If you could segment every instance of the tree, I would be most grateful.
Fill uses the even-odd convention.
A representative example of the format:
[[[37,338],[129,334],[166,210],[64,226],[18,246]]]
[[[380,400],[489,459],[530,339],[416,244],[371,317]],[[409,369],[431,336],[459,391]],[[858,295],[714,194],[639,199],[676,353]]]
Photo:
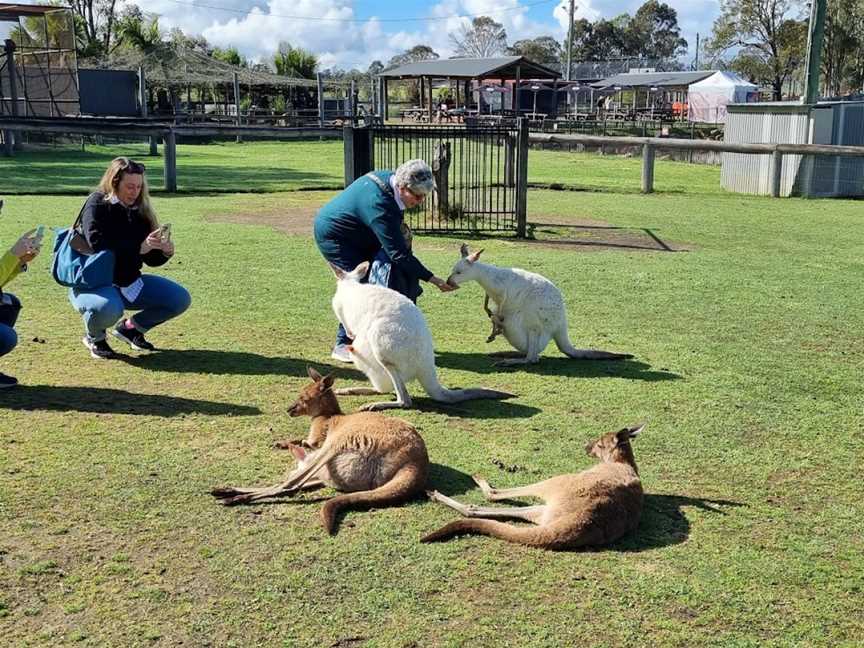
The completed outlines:
[[[486,16],[478,16],[473,19],[469,28],[464,22],[458,34],[449,34],[450,41],[455,46],[457,56],[471,58],[487,58],[503,54],[507,48],[507,42],[506,32],[503,25]]]
[[[396,67],[419,61],[439,59],[440,57],[432,48],[426,45],[417,45],[402,53],[391,58],[387,66],[389,68]]]
[[[124,45],[146,53],[151,51],[162,42],[163,38],[156,16],[147,19],[139,13],[126,15],[118,22],[117,31],[117,40]]]
[[[563,49],[561,44],[551,36],[541,36],[536,38],[516,41],[511,47],[507,48],[507,54],[515,56],[523,56],[534,62],[546,65],[552,65],[560,63],[563,57]]]
[[[807,23],[800,19],[802,5],[796,0],[721,0],[721,15],[715,20],[711,37],[706,44],[706,53],[716,59],[732,48],[741,48],[730,63],[730,67],[760,82],[772,85],[774,101],[779,101],[782,97],[783,84],[800,68],[806,53]]]
[[[864,57],[864,1],[851,2],[847,0],[828,0],[823,46],[822,67],[826,92],[832,95],[840,95],[846,90],[860,90],[862,78],[860,66]]]
[[[648,0],[637,11],[624,30],[626,46],[624,54],[637,56],[650,59],[673,59],[686,53],[688,43],[680,34],[676,11],[666,4],[655,0]]]
[[[379,60],[374,60],[369,66],[366,74],[370,77],[375,77],[386,68]]]
[[[226,49],[216,48],[213,50],[212,57],[216,59],[238,67],[247,67],[247,63],[244,57],[242,57],[236,47],[231,46]]]
[[[300,48],[296,48],[285,42],[280,42],[276,53],[274,56],[274,63],[277,74],[294,78],[304,78],[311,79],[315,77],[318,66],[318,59],[314,54]]]
[[[115,30],[118,20],[116,9],[117,0],[69,0],[69,6],[72,12],[75,24],[77,42],[79,54],[84,57],[95,57],[109,53],[114,43]]]
[[[203,35],[187,35],[180,29],[174,26],[169,33],[168,38],[170,43],[176,48],[189,50],[211,56],[213,52],[213,48]]]

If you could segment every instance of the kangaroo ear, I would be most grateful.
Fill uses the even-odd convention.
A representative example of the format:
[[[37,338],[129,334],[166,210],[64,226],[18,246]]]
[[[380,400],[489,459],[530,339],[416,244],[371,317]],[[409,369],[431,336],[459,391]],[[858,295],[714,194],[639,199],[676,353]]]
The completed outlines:
[[[332,374],[324,377],[322,382],[323,388],[327,389],[331,388],[335,380],[335,378]]]
[[[316,370],[311,366],[307,366],[307,374],[313,381],[318,382],[322,380],[322,375]]]
[[[335,275],[338,281],[344,280],[347,273],[340,268],[332,264],[329,264],[331,269]]]
[[[467,245],[463,243],[460,248],[461,257],[464,258],[468,256],[469,254],[469,249]]]
[[[356,276],[358,281],[364,278],[367,274],[370,266],[370,262],[364,261],[354,268],[351,274]]]
[[[466,258],[469,263],[473,263],[477,261],[484,250],[482,249],[481,249],[471,254]]]
[[[300,445],[292,442],[288,444],[288,448],[292,453],[298,461],[305,459],[306,455],[306,450]]]
[[[644,428],[648,423],[641,423],[634,427],[630,428],[624,428],[618,432],[616,436],[620,442],[624,442],[636,437]]]

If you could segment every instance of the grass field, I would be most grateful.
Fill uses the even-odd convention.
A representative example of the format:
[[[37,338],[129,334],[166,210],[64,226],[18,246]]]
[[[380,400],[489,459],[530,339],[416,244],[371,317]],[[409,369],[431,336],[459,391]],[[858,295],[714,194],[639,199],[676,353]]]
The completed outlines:
[[[597,191],[530,191],[529,220],[554,223],[537,227],[539,241],[478,240],[487,262],[533,269],[553,279],[565,294],[575,344],[631,352],[636,359],[621,363],[575,362],[548,348],[539,367],[497,371],[486,353],[508,349],[503,338],[488,346],[481,288],[472,283],[446,296],[428,288],[420,301],[435,337],[440,377],[446,385],[482,385],[514,392],[518,399],[443,407],[418,397],[419,409],[400,414],[420,428],[434,462],[431,486],[469,502],[483,501],[469,476],[479,472],[497,486],[513,486],[591,466],[583,445],[602,433],[646,419],[650,424],[634,445],[648,499],[639,532],[599,552],[549,553],[478,537],[422,546],[418,538],[455,517],[452,511],[421,500],[399,508],[346,513],[336,537],[327,537],[316,519],[322,492],[271,504],[225,509],[207,494],[213,485],[275,483],[291,462],[272,442],[304,436],[309,420],[288,418],[286,410],[303,384],[307,363],[336,374],[344,385],[360,376],[328,359],[335,325],[329,304],[334,283],[308,236],[230,220],[234,214],[260,214],[270,224],[323,203],[333,192],[156,196],[160,218],[173,223],[178,257],[160,271],[189,287],[195,301],[186,315],[151,334],[162,353],[110,362],[91,361],[80,341],[81,322],[48,272],[48,254],[7,288],[23,299],[19,348],[0,360],[0,370],[16,375],[23,385],[0,396],[0,637],[11,646],[610,646],[857,646],[863,633],[864,529],[860,472],[864,434],[864,309],[858,292],[864,276],[860,201],[775,200],[726,194],[717,189],[719,170],[658,161],[656,195],[638,195],[639,160],[532,151],[531,180],[569,179]],[[57,186],[43,157],[0,160],[0,190],[7,191],[11,172],[28,195],[9,196],[0,223],[2,245],[36,222],[60,226],[72,219],[84,197],[39,195]],[[228,146],[186,154],[191,172],[222,191],[240,176]],[[442,277],[458,256],[458,239],[416,238],[417,255]],[[302,154],[304,170],[338,182],[342,154],[337,145],[315,143]],[[584,245],[585,235],[600,241],[615,230],[664,242],[680,253]],[[108,153],[86,165],[66,160],[63,186],[77,191],[93,184]],[[259,190],[290,189],[296,162],[279,159],[284,180],[263,180]],[[254,145],[245,145],[239,167],[256,170]],[[621,230],[567,228],[590,220]],[[343,398],[347,410],[366,400]]]

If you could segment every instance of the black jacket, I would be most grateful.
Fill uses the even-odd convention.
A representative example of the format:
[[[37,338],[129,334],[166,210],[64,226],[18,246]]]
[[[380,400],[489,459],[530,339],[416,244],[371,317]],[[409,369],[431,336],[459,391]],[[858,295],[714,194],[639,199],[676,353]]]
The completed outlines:
[[[81,213],[81,230],[88,243],[95,252],[110,250],[115,254],[114,284],[121,287],[128,286],[141,276],[142,263],[155,267],[165,264],[170,258],[160,250],[152,250],[143,256],[140,252],[140,246],[152,230],[149,220],[138,212],[138,208],[128,208],[121,203],[112,203],[105,200],[105,196],[100,192],[95,192],[88,197]]]

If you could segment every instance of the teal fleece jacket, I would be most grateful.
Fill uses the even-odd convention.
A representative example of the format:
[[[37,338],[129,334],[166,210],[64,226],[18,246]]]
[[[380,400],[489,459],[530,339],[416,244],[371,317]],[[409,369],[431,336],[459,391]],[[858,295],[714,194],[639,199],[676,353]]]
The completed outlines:
[[[319,210],[314,222],[314,237],[320,250],[327,258],[339,258],[341,250],[348,248],[359,253],[362,258],[372,261],[381,248],[402,272],[419,280],[428,281],[433,275],[409,250],[400,229],[404,216],[395,199],[369,178],[361,176]],[[387,186],[393,173],[389,171],[376,171],[375,175]]]

